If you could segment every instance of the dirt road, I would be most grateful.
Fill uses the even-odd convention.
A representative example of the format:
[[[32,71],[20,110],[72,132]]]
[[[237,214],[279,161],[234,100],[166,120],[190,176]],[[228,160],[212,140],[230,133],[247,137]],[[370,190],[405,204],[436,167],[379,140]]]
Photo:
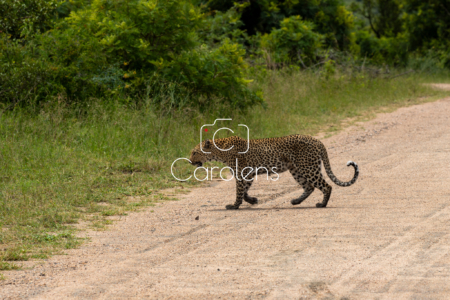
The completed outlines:
[[[124,217],[106,232],[89,232],[93,240],[78,249],[67,251],[71,255],[54,257],[32,269],[5,273],[7,280],[0,282],[0,298],[22,298],[53,299],[68,298],[91,299],[149,298],[163,299],[358,299],[450,299],[450,97],[437,102],[400,109],[393,113],[381,115],[372,121],[323,140],[327,148],[334,173],[340,180],[350,180],[354,168],[346,168],[346,162],[351,159],[359,164],[361,173],[355,185],[345,188],[334,185],[330,203],[324,210],[314,206],[323,198],[318,189],[298,207],[293,207],[289,202],[303,192],[286,172],[277,183],[260,179],[250,190],[250,195],[258,197],[261,203],[252,207],[245,203],[236,211],[226,211],[223,206],[234,202],[235,185],[233,181],[206,188],[196,189],[182,199]]]

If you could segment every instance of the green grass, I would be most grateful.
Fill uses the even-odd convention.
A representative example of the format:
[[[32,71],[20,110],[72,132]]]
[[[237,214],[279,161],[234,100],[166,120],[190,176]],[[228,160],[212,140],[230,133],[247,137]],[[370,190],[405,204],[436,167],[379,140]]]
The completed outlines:
[[[17,270],[21,268],[17,265],[16,264],[3,261],[1,262],[0,263],[0,270]]]
[[[450,82],[449,77],[442,75],[420,75],[400,76],[393,79],[371,78],[367,75],[359,74],[352,76],[344,74],[337,74],[332,78],[326,79],[306,73],[295,73],[289,76],[277,75],[267,78],[265,82],[260,82],[269,105],[268,110],[257,109],[247,116],[238,120],[250,126],[253,132],[252,137],[257,138],[288,135],[297,133],[314,135],[320,131],[334,131],[339,129],[343,120],[356,117],[366,119],[373,117],[378,112],[387,110],[391,111],[397,107],[430,101],[449,94],[449,92],[437,91],[425,85],[431,82]]]
[[[166,188],[175,188],[181,191],[199,182],[193,181],[182,183],[174,180],[170,172],[170,166],[177,157],[189,157],[190,150],[199,142],[199,129],[203,124],[212,123],[215,118],[233,118],[229,126],[236,129],[238,124],[246,124],[250,129],[250,138],[274,137],[297,133],[314,135],[320,131],[337,131],[346,118],[369,118],[379,111],[436,99],[450,93],[434,90],[422,83],[431,82],[450,82],[447,76],[436,77],[421,75],[403,76],[393,79],[372,78],[362,75],[337,74],[330,77],[307,72],[295,72],[291,74],[273,73],[255,83],[263,88],[268,108],[255,107],[246,115],[235,113],[224,115],[213,113],[201,114],[190,109],[171,113],[158,112],[150,106],[137,109],[116,103],[95,101],[86,109],[75,109],[59,103],[40,106],[38,114],[18,109],[14,111],[0,114],[0,215],[0,258],[2,270],[17,268],[14,262],[47,257],[64,249],[76,247],[82,241],[75,236],[74,224],[83,219],[96,228],[103,228],[110,223],[109,216],[126,214],[127,211],[158,202],[172,200],[160,192]],[[187,176],[192,173],[193,167],[181,161],[176,168],[176,176]],[[211,139],[213,129],[204,136]]]

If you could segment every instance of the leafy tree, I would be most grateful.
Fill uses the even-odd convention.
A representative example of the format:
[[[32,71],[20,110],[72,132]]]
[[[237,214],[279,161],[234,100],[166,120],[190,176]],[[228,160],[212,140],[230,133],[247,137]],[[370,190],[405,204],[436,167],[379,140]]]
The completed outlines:
[[[351,5],[351,10],[363,16],[368,22],[371,29],[375,34],[377,38],[381,38],[383,36],[391,37],[395,36],[402,31],[402,22],[400,17],[402,12],[399,4],[397,0],[362,0],[361,6],[354,1]]]
[[[289,18],[284,19],[281,23],[281,28],[272,30],[271,34],[265,34],[261,39],[261,46],[271,51],[272,56],[275,56],[275,60],[280,62],[291,61],[300,63],[304,66],[315,61],[317,52],[323,46],[323,35],[320,34],[314,31],[315,26],[312,22],[304,21],[298,16],[292,16]]]
[[[158,69],[151,78],[152,86],[156,83],[162,82],[167,84],[161,85],[157,84],[153,89],[157,102],[162,101],[159,95],[169,93],[171,104],[176,106],[193,100],[186,99],[186,95],[192,98],[196,101],[195,105],[202,111],[208,107],[225,104],[233,108],[243,110],[256,104],[263,104],[261,91],[252,91],[247,85],[252,81],[245,79],[245,71],[247,64],[243,58],[245,51],[240,45],[225,40],[219,48],[210,49],[205,46],[194,49],[189,52],[185,51],[171,61],[167,61],[153,62]]]
[[[199,37],[199,32],[208,32],[210,23],[205,20],[205,15],[190,0],[115,0],[95,0],[80,7],[72,8],[69,16],[57,24],[56,28],[45,33],[36,35],[33,41],[18,52],[25,54],[16,59],[12,55],[0,56],[0,78],[6,78],[5,86],[14,87],[21,78],[8,79],[8,68],[13,62],[17,67],[16,74],[26,72],[30,74],[28,82],[24,82],[23,91],[34,89],[33,78],[38,79],[37,68],[27,68],[22,62],[30,60],[38,61],[40,67],[47,65],[50,69],[45,72],[45,79],[51,78],[51,82],[58,86],[58,91],[63,92],[72,100],[115,94],[132,97],[137,101],[146,97],[162,105],[179,106],[188,105],[204,109],[219,104],[235,109],[245,109],[253,104],[263,103],[261,93],[249,88],[249,80],[245,79],[247,65],[243,58],[245,51],[241,46],[220,35],[221,42],[204,45]],[[0,52],[14,53],[18,48],[6,40],[0,47]],[[17,103],[17,97],[7,96],[1,101]],[[42,99],[50,95],[50,89],[39,94],[37,98]],[[20,99],[25,99],[21,90],[16,90]]]
[[[197,8],[187,1],[172,0],[158,1],[120,0],[113,1],[103,0],[94,0],[92,5],[72,13],[67,20],[72,27],[77,28],[97,37],[108,52],[128,63],[126,69],[144,69],[152,66],[152,61],[159,60],[169,60],[183,51],[190,49],[197,45],[196,32],[202,22],[202,16]]]
[[[241,20],[243,24],[242,28],[250,35],[269,33],[274,29],[280,28],[280,22],[286,18],[299,15],[306,21],[313,22],[316,27],[316,31],[324,36],[324,42],[326,46],[342,50],[347,49],[351,46],[351,31],[353,27],[353,14],[346,9],[341,0],[266,0],[256,1],[250,0],[245,2],[250,3],[242,12]],[[210,10],[226,11],[233,6],[233,0],[212,0],[204,2]]]
[[[397,66],[405,66],[408,61],[408,54],[407,39],[402,35],[395,37],[384,37],[378,38],[366,30],[358,30],[356,33],[356,42],[360,49],[359,56],[369,60],[373,63],[378,64],[387,64]]]
[[[14,39],[18,39],[22,36],[33,33],[40,30],[43,31],[50,28],[52,19],[55,15],[55,11],[59,2],[58,0],[0,0],[0,33],[6,34]]]
[[[398,1],[394,0],[377,0],[378,8],[379,15],[375,23],[375,26],[380,36],[394,37],[402,31],[402,25],[401,16],[402,12],[398,3]]]
[[[430,0],[426,1],[414,0],[403,0],[403,10],[405,13],[404,19],[405,25],[405,29],[409,34],[410,45],[412,49],[425,48],[442,45],[447,46],[450,39],[450,0]]]
[[[247,1],[242,4],[236,3],[229,9],[223,12],[216,10],[205,13],[206,17],[203,19],[203,23],[197,32],[201,41],[211,46],[222,43],[225,39],[229,39],[235,42],[242,44],[248,42],[248,36],[246,32],[242,30],[243,24],[241,20],[242,12],[249,4]]]

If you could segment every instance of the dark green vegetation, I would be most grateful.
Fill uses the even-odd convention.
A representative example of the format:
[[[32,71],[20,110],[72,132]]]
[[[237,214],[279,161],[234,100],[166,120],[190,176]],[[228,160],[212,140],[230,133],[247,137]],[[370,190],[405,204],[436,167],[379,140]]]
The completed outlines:
[[[169,199],[160,190],[173,187],[180,191],[199,182],[181,183],[173,179],[169,168],[176,158],[188,156],[191,148],[199,142],[199,127],[218,118],[233,118],[233,124],[247,124],[252,138],[279,136],[296,133],[313,134],[321,130],[332,131],[339,129],[344,119],[369,117],[381,108],[391,108],[435,99],[443,94],[423,84],[448,80],[449,54],[448,36],[450,22],[444,8],[450,8],[450,1],[348,1],[344,4],[337,0],[245,1],[239,4],[228,1],[143,0],[87,1],[0,0],[0,260],[0,270],[18,269],[18,261],[45,257],[62,249],[77,246],[80,241],[74,235],[74,225],[84,219],[88,224],[100,227],[109,223],[108,216],[120,215],[131,209]],[[179,177],[189,176],[194,168],[181,161],[174,170]]]

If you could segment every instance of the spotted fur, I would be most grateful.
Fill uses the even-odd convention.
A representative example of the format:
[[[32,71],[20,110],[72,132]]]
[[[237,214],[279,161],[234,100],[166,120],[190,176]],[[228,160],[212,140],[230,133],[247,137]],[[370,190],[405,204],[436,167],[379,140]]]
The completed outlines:
[[[324,197],[322,203],[317,203],[315,207],[326,207],[331,195],[332,188],[324,179],[321,172],[321,162],[323,163],[326,173],[334,183],[340,186],[351,186],[357,179],[360,172],[356,163],[349,161],[346,166],[354,166],[354,176],[349,182],[342,182],[336,178],[332,171],[325,146],[318,140],[310,136],[294,135],[285,137],[249,140],[248,152],[241,154],[247,150],[247,140],[235,136],[221,139],[215,139],[215,144],[209,140],[204,141],[192,150],[190,160],[192,164],[199,167],[208,161],[217,161],[222,162],[239,174],[235,177],[237,186],[236,191],[236,202],[232,205],[227,205],[226,209],[238,209],[243,200],[251,204],[257,204],[257,198],[251,197],[247,193],[253,182],[254,177],[260,174],[278,174],[288,170],[299,184],[303,187],[304,191],[300,197],[290,201],[294,206],[301,203],[317,188],[322,191]],[[218,150],[232,148],[227,151]]]

